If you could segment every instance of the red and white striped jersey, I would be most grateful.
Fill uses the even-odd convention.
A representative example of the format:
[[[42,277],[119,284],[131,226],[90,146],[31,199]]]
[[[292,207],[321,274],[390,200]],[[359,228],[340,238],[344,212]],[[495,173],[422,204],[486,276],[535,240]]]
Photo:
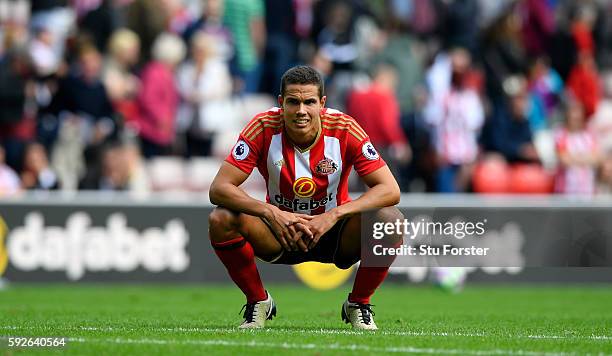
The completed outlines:
[[[580,194],[591,195],[595,193],[596,181],[596,165],[577,165],[564,166],[560,165],[557,174],[555,182],[555,190],[560,193],[569,194]],[[567,153],[573,156],[595,155],[599,149],[597,138],[593,132],[587,130],[571,132],[564,128],[555,132],[555,141],[558,154]]]
[[[337,110],[322,108],[321,115],[322,130],[312,146],[305,150],[301,150],[293,145],[287,138],[283,128],[284,124],[281,108],[272,108],[267,111],[256,115],[242,131],[236,144],[225,160],[248,174],[256,167],[265,179],[267,186],[267,202],[275,205],[284,210],[314,215],[322,213],[350,201],[348,193],[348,180],[350,171],[353,166],[360,176],[368,175],[386,164],[370,142],[369,137],[353,118]]]

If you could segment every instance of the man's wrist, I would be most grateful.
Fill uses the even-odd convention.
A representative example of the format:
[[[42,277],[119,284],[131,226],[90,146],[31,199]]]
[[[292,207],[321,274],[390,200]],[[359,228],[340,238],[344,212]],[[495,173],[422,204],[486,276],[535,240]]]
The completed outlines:
[[[338,207],[331,209],[329,212],[334,219],[336,220],[334,221],[338,221],[343,218],[343,213],[340,208],[341,207]]]
[[[269,221],[273,219],[274,213],[273,209],[274,211],[275,206],[271,204],[265,203],[264,204],[263,211],[261,215],[259,216],[262,218]]]

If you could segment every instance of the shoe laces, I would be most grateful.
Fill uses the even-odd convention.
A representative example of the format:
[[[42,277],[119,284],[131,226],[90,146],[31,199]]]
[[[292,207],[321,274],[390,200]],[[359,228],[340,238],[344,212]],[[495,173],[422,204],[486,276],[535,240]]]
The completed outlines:
[[[369,325],[371,325],[370,324],[372,320],[371,316],[375,316],[375,314],[371,308],[374,305],[370,304],[354,303],[358,305],[357,306],[356,308],[360,310],[360,316],[364,324]]]
[[[239,313],[238,314],[242,313],[243,309],[244,311],[243,317],[247,323],[253,323],[256,315],[255,311],[255,307],[257,303],[247,303],[242,306],[242,307]]]

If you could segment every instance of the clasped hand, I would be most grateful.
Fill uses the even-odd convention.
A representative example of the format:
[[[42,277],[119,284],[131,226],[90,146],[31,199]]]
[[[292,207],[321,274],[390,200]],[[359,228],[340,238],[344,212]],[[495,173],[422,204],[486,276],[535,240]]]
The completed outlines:
[[[301,251],[306,252],[316,246],[322,236],[333,227],[337,220],[331,213],[327,212],[314,216],[298,213],[287,212],[273,206],[271,215],[268,219],[277,239],[283,248],[288,251]]]

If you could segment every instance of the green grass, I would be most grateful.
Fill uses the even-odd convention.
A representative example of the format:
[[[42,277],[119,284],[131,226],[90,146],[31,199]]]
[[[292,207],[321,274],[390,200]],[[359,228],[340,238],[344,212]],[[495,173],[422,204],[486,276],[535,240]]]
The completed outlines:
[[[239,331],[234,328],[241,321],[238,312],[243,302],[240,292],[232,286],[162,286],[90,285],[75,284],[71,285],[14,285],[0,293],[0,354],[44,354],[113,355],[125,354],[160,355],[211,354],[312,355],[345,354],[356,351],[362,354],[394,353],[476,355],[612,354],[612,288],[580,286],[564,287],[500,286],[470,286],[460,294],[452,295],[427,287],[402,286],[390,284],[383,287],[373,299],[379,331],[375,333],[353,332],[340,319],[340,307],[346,296],[347,287],[334,291],[320,292],[293,285],[274,285],[268,286],[278,305],[279,316],[268,323],[269,328],[262,331]],[[67,347],[60,349],[18,349],[6,347],[8,336],[62,336],[70,338]]]

